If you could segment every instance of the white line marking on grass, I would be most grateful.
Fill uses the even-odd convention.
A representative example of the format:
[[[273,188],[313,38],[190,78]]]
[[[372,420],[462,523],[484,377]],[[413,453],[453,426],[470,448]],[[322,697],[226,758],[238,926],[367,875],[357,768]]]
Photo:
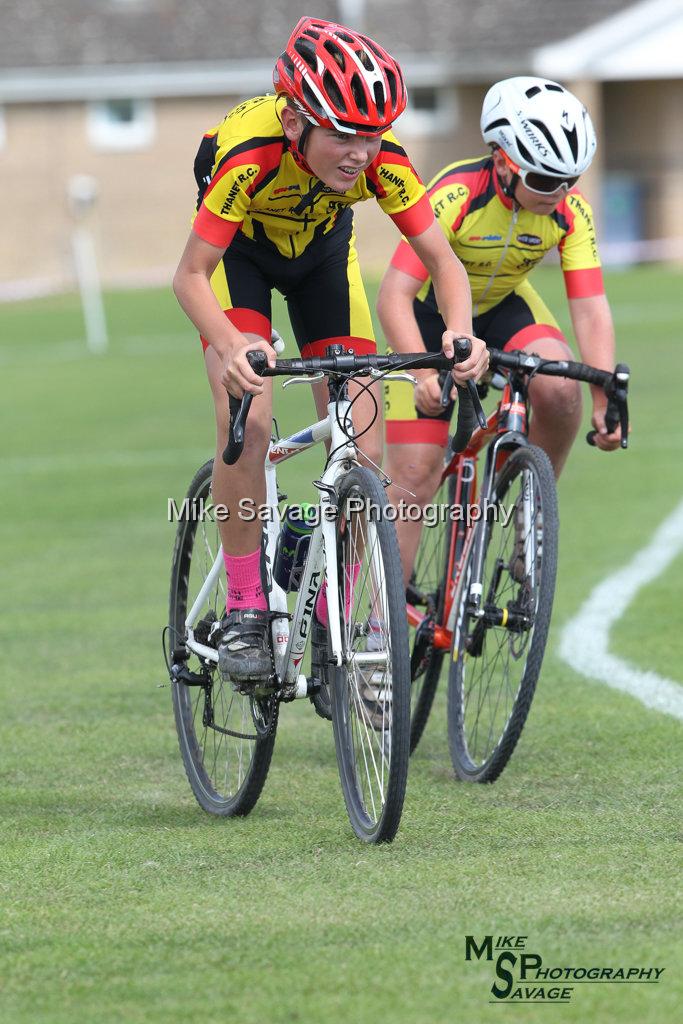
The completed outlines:
[[[683,501],[657,530],[648,546],[639,551],[627,566],[603,580],[593,591],[578,613],[565,627],[560,642],[560,656],[570,666],[588,678],[600,680],[609,686],[631,695],[649,707],[683,720],[683,686],[654,672],[639,669],[608,651],[610,628],[623,614],[641,588],[659,576],[683,549]]]

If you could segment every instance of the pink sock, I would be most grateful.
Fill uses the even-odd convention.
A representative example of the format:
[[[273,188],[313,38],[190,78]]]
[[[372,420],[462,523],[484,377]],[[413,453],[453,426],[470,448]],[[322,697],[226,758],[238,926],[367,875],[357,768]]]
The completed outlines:
[[[267,604],[261,581],[260,565],[261,551],[260,546],[255,552],[242,556],[233,556],[223,553],[228,583],[228,590],[226,602],[226,611],[245,608],[267,610]]]
[[[315,613],[318,620],[323,626],[327,627],[328,623],[327,582],[324,581],[318,596],[315,608]],[[350,567],[346,566],[347,578],[350,574],[351,582],[351,587],[346,587],[345,598],[345,617],[348,618],[350,612],[351,600],[353,595],[353,591],[359,575],[361,567],[360,563],[355,563]]]

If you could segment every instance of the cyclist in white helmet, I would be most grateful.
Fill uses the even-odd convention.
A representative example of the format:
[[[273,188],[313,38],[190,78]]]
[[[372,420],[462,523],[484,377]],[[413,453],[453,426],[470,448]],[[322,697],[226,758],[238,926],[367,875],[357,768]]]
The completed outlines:
[[[572,358],[572,353],[554,317],[528,279],[530,272],[552,247],[559,250],[574,333],[583,361],[611,371],[615,364],[615,345],[612,318],[604,289],[591,208],[576,183],[590,165],[597,144],[590,116],[581,102],[558,83],[535,77],[516,77],[494,84],[485,97],[481,119],[482,136],[492,151],[486,156],[452,163],[437,174],[427,189],[440,228],[467,270],[473,297],[473,331],[492,348],[529,350],[548,358]],[[393,495],[397,502],[406,486],[422,504],[431,501],[438,485],[453,405],[443,410],[437,372],[414,370],[418,385],[392,382],[387,389],[386,436],[387,446],[386,471],[398,486]],[[388,342],[395,351],[438,350],[443,326],[429,274],[409,246],[402,240],[382,281],[377,309]],[[581,395],[579,383],[561,378],[538,377],[530,382],[531,441],[546,449],[558,477],[581,424]],[[619,446],[620,432],[608,433],[605,424],[606,400],[603,391],[593,389],[593,420],[598,448],[609,451]],[[420,523],[398,522],[406,579],[410,574],[420,534]]]

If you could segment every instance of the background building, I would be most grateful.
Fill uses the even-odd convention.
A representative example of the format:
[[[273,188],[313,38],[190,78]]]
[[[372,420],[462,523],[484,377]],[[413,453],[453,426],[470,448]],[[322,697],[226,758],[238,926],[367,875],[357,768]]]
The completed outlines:
[[[0,19],[0,297],[32,294],[72,286],[73,177],[97,192],[86,218],[94,233],[102,277],[110,284],[168,280],[187,234],[194,193],[192,165],[200,135],[240,99],[270,89],[272,64],[299,15],[312,12],[310,4],[255,1],[243,6],[224,0],[97,0],[63,0],[57,5],[44,0],[1,0]],[[599,155],[584,184],[598,216],[603,253],[612,259],[683,258],[683,18],[683,0],[649,0],[624,6],[624,0],[451,0],[317,0],[314,14],[361,27],[393,51],[405,68],[412,103],[396,129],[425,180],[446,161],[483,152],[478,126],[481,99],[492,81],[512,74],[539,73],[561,80],[587,102],[600,136]],[[365,265],[385,265],[397,237],[392,224],[371,203],[355,208]]]

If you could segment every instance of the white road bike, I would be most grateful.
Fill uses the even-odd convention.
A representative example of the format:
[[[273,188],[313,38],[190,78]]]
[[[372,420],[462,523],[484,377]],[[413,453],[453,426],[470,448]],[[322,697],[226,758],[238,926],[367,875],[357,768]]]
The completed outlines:
[[[397,832],[403,807],[409,757],[410,723],[410,664],[405,596],[394,522],[383,514],[388,502],[378,475],[360,464],[352,424],[348,384],[350,378],[400,376],[407,366],[452,366],[442,355],[357,356],[338,346],[329,346],[324,357],[278,361],[273,369],[268,368],[263,353],[249,353],[253,368],[264,376],[290,376],[285,386],[326,376],[329,392],[328,414],[324,419],[284,439],[272,439],[265,461],[268,515],[264,527],[264,581],[270,609],[272,669],[270,680],[247,694],[219,673],[217,649],[225,607],[225,576],[221,544],[211,498],[212,459],[203,465],[192,480],[181,510],[173,555],[166,651],[178,737],[186,773],[194,795],[204,811],[221,816],[247,815],[256,804],[265,782],[273,752],[280,703],[309,696],[321,705],[320,682],[301,673],[318,591],[326,581],[329,621],[323,687],[328,693],[340,779],[349,819],[358,838],[371,843],[391,841]],[[330,448],[324,472],[315,485],[319,494],[317,522],[312,531],[293,613],[288,612],[287,594],[271,575],[281,523],[276,471],[282,462],[328,440]],[[222,458],[230,465],[240,457],[251,394],[230,401],[231,421],[229,442]]]

